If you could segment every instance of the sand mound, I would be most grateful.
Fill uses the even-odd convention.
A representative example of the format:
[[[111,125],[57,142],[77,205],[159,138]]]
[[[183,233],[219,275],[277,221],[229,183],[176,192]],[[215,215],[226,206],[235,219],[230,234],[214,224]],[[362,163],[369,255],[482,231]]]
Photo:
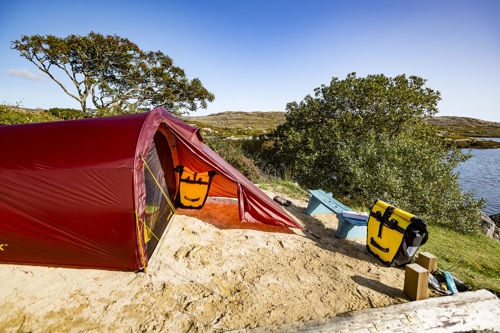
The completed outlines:
[[[363,240],[341,240],[334,238],[337,222],[334,215],[307,216],[303,214],[307,202],[289,199],[294,203],[288,210],[321,239],[307,237],[300,232],[291,233],[285,228],[263,228],[253,225],[241,226],[234,214],[236,203],[229,200],[214,200],[207,202],[206,209],[195,211],[180,210],[155,252],[146,273],[141,273],[12,265],[0,265],[0,332],[210,332],[332,317],[348,311],[399,303],[408,301],[403,293],[404,273],[401,269],[385,267],[367,253]]]

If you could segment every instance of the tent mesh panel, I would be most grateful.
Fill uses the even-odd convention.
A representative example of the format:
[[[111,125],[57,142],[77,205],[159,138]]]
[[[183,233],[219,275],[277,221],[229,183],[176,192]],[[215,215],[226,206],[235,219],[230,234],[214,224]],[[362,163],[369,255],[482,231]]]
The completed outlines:
[[[167,184],[167,178],[165,174],[166,170],[173,172],[171,165],[167,165],[171,160],[171,156],[167,156],[170,152],[166,138],[160,133],[156,133],[154,142],[147,155],[146,162],[149,168],[145,168],[144,172],[146,191],[146,207],[144,220],[147,227],[145,231],[145,239],[147,243],[147,256],[151,257],[173,213],[170,205],[167,200],[171,200]],[[168,196],[165,198],[164,193]]]

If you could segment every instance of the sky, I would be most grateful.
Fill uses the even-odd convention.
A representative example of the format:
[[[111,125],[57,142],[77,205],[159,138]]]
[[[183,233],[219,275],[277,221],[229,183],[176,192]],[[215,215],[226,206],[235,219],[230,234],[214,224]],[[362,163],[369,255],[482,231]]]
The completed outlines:
[[[190,115],[203,115],[228,111],[285,111],[287,103],[302,100],[323,84],[328,85],[334,76],[342,80],[355,71],[360,78],[374,73],[392,77],[402,74],[419,76],[427,80],[426,87],[442,92],[438,116],[460,116],[500,122],[500,1],[494,0],[296,0],[193,0],[117,1],[111,0],[63,1],[1,0],[0,5],[0,103],[31,108],[79,108],[79,104],[11,47],[11,42],[20,39],[22,35],[52,35],[63,37],[74,34],[83,36],[93,32],[127,38],[146,51],[160,51],[172,58],[175,65],[183,68],[189,78],[199,78],[205,87],[215,95],[215,101]]]

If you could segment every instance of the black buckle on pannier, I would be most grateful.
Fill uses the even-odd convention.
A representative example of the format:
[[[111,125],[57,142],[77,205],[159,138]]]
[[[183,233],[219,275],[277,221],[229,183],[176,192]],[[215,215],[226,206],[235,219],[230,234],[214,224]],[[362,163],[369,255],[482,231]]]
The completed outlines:
[[[375,213],[371,212],[371,215],[377,219],[380,223],[379,229],[378,232],[378,238],[382,238],[382,230],[384,225],[388,228],[393,230],[397,230],[399,232],[404,234],[405,230],[401,227],[398,225],[398,221],[396,219],[392,219],[390,218],[392,215],[394,211],[394,207],[390,206],[385,209],[383,216],[379,210]]]

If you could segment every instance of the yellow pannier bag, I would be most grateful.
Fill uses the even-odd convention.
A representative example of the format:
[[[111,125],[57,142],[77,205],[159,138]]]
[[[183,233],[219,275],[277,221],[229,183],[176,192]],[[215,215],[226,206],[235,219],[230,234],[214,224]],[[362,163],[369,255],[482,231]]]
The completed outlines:
[[[198,209],[203,207],[207,198],[211,183],[213,177],[217,174],[216,171],[198,172],[194,172],[179,164],[174,170],[179,173],[179,186],[176,199],[178,205],[183,208],[194,208]]]
[[[419,247],[424,244],[428,238],[427,225],[424,220],[414,215],[400,209],[396,208],[385,202],[378,200],[373,204],[367,226],[367,240],[366,242],[368,251],[380,260],[390,266],[402,266],[412,261]]]

